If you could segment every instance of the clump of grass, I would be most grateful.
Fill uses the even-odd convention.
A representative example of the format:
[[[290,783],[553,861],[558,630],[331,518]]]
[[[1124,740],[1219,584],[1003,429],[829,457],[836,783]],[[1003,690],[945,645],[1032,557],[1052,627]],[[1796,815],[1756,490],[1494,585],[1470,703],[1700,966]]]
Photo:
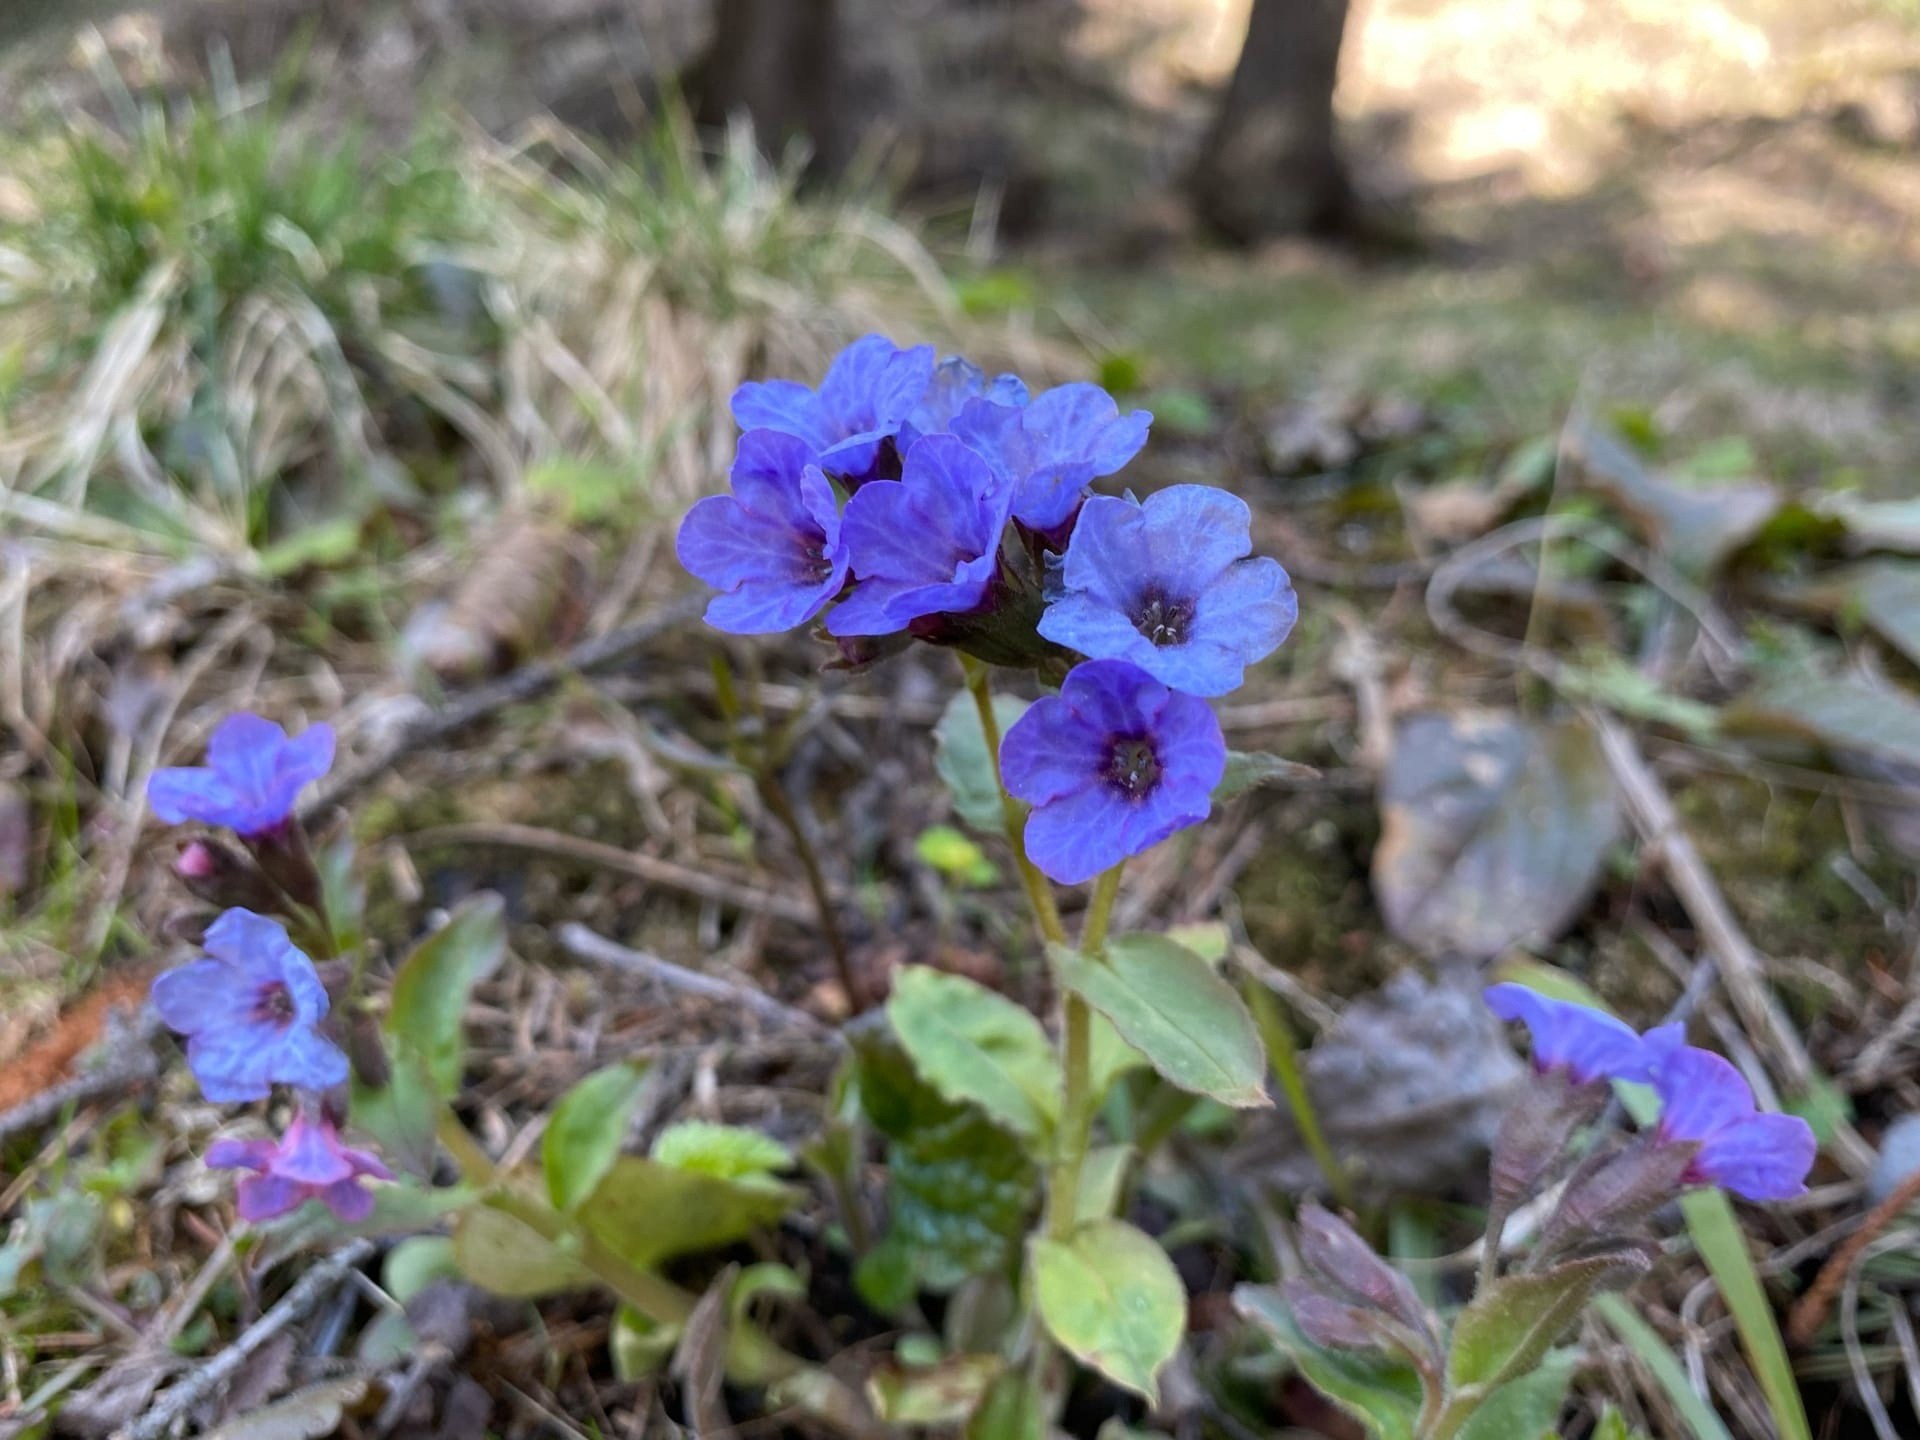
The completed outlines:
[[[295,476],[324,492],[393,476],[385,430],[410,412],[457,417],[483,375],[471,363],[489,342],[459,305],[463,253],[482,227],[448,142],[424,137],[403,151],[374,154],[355,130],[324,134],[274,99],[244,104],[233,89],[173,108],[137,103],[107,80],[118,118],[111,126],[78,118],[21,153],[18,165],[35,213],[0,228],[0,459],[0,486],[43,505],[12,507],[55,526],[61,509],[108,516],[139,530],[229,551],[264,541],[293,496],[282,484]]]

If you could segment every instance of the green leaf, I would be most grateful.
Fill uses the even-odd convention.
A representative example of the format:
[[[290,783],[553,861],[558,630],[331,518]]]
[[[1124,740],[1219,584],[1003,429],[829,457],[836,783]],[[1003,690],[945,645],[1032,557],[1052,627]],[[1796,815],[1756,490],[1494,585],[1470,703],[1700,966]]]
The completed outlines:
[[[1101,1220],[1080,1226],[1062,1242],[1038,1237],[1029,1243],[1035,1302],[1045,1327],[1068,1352],[1122,1387],[1157,1402],[1156,1374],[1177,1352],[1185,1327],[1187,1297],[1177,1272],[1156,1241],[1133,1226],[1119,1220]]]
[[[1621,1411],[1609,1404],[1602,1412],[1588,1440],[1647,1440],[1645,1434],[1629,1424]]]
[[[1240,1285],[1234,1292],[1235,1309],[1267,1332],[1317,1390],[1366,1425],[1376,1440],[1412,1440],[1422,1401],[1420,1379],[1409,1365],[1372,1352],[1336,1351],[1317,1346],[1299,1328],[1277,1287]]]
[[[458,1273],[458,1262],[452,1239],[441,1235],[417,1235],[400,1239],[387,1253],[382,1264],[382,1286],[391,1297],[405,1305],[430,1284]]]
[[[1577,1357],[1575,1350],[1562,1350],[1546,1355],[1535,1369],[1493,1390],[1475,1409],[1457,1433],[1457,1440],[1530,1440],[1554,1436]]]
[[[1116,1212],[1130,1166],[1136,1154],[1134,1147],[1125,1143],[1092,1148],[1083,1159],[1079,1177],[1079,1187],[1075,1210],[1076,1218],[1082,1222],[1108,1218]]]
[[[855,1276],[864,1296],[883,1314],[904,1306],[920,1288],[946,1293],[973,1276],[1010,1272],[1037,1200],[1038,1171],[1022,1142],[976,1107],[949,1102],[919,1078],[903,1049],[885,1031],[872,1031],[854,1039],[854,1090],[872,1126],[887,1138],[889,1235],[862,1262]]]
[[[287,536],[257,553],[258,571],[264,579],[279,579],[310,567],[333,568],[356,558],[362,551],[362,517],[348,513],[302,525]]]
[[[552,497],[560,503],[565,518],[574,523],[591,524],[615,518],[623,513],[632,515],[638,504],[643,506],[644,488],[637,485],[633,469],[604,461],[557,456],[531,465],[524,472],[521,483],[531,495]]]
[[[1040,1024],[1032,1015],[1004,997],[962,977],[918,966],[898,971],[887,1007],[888,1019],[922,1079],[949,1100],[974,1103],[1022,1137],[1037,1144],[1050,1135],[1061,1111],[1061,1084],[1052,1049]]]
[[[1048,948],[1059,983],[1081,997],[1112,1023],[1120,1037],[1140,1051],[1161,1075],[1179,1088],[1243,1108],[1270,1105],[1264,1086],[1265,1058],[1254,1022],[1234,989],[1198,956],[1162,935],[1132,934],[1109,940],[1103,960],[1092,960],[1061,945]]]
[[[995,884],[1000,873],[973,839],[952,826],[936,825],[924,830],[915,841],[915,855],[954,883],[963,886],[985,886]]]
[[[578,1212],[579,1219],[595,1237],[635,1267],[648,1270],[675,1256],[731,1244],[782,1218],[802,1197],[794,1188],[770,1183],[744,1184],[635,1157],[620,1157]]]
[[[656,1374],[668,1361],[679,1344],[683,1331],[683,1326],[661,1324],[623,1303],[617,1311],[609,1337],[609,1351],[616,1380],[624,1384],[635,1383]]]
[[[1645,1269],[1645,1260],[1632,1251],[1569,1263],[1541,1273],[1510,1275],[1482,1289],[1454,1322],[1448,1364],[1448,1382],[1455,1388],[1502,1385],[1534,1367],[1577,1318],[1596,1287],[1628,1269]]]
[[[657,1138],[650,1153],[653,1161],[681,1170],[751,1185],[777,1184],[772,1175],[793,1165],[793,1156],[784,1145],[753,1129],[691,1120],[668,1127]]]
[[[1691,1191],[1679,1200],[1692,1240],[1719,1288],[1763,1392],[1781,1440],[1810,1440],[1810,1429],[1796,1379],[1772,1309],[1758,1275],[1730,1200],[1722,1190],[1708,1188]],[[1617,1089],[1628,1112],[1643,1129],[1658,1120],[1659,1103],[1651,1087],[1622,1085]]]
[[[1105,1016],[1096,1013],[1092,1018],[1089,1072],[1090,1104],[1096,1107],[1102,1103],[1113,1083],[1122,1075],[1138,1069],[1150,1068],[1146,1057],[1123,1039]]]
[[[1920,667],[1920,562],[1882,558],[1852,566],[1835,577],[1830,588],[1841,597],[1843,613],[1858,616],[1911,663]]]
[[[552,1110],[542,1141],[543,1168],[552,1204],[564,1213],[570,1213],[592,1193],[615,1161],[626,1139],[628,1125],[645,1080],[644,1065],[616,1064],[592,1073],[574,1085]]]
[[[462,1274],[472,1283],[495,1294],[513,1298],[534,1298],[594,1284],[594,1276],[580,1261],[513,1216],[481,1202],[460,1213],[454,1224],[453,1256]]]
[[[1594,1306],[1607,1325],[1615,1331],[1649,1370],[1680,1416],[1686,1421],[1694,1440],[1732,1440],[1730,1433],[1709,1402],[1695,1390],[1681,1361],[1676,1357],[1656,1330],[1621,1296],[1611,1294],[1599,1296]]]
[[[1734,1210],[1724,1191],[1700,1188],[1681,1197],[1681,1205],[1695,1246],[1710,1270],[1733,1318],[1782,1440],[1810,1440],[1810,1429],[1797,1382],[1770,1304],[1759,1279]]]
[[[1002,796],[972,693],[963,688],[951,699],[935,729],[936,769],[948,788],[956,813],[974,829],[998,835],[1004,832]],[[1029,702],[1011,696],[995,695],[992,703],[997,726],[1002,736],[1024,714]]]
[[[885,1423],[912,1428],[955,1425],[964,1422],[976,1411],[991,1385],[1005,1369],[1005,1361],[998,1355],[965,1354],[946,1357],[931,1366],[907,1366],[895,1361],[883,1362],[867,1380],[867,1393],[879,1418]]]
[[[1287,760],[1269,753],[1229,751],[1224,772],[1212,795],[1212,802],[1217,805],[1255,788],[1292,785],[1320,778],[1320,772],[1312,767]]]
[[[388,1045],[386,1084],[375,1086],[364,1083],[356,1074],[350,1085],[350,1115],[354,1126],[375,1139],[383,1156],[404,1171],[422,1179],[430,1179],[437,1156],[436,1126],[441,1106],[424,1062],[403,1039],[390,1039]]]
[[[389,1034],[409,1045],[425,1064],[427,1074],[443,1099],[459,1090],[463,1063],[462,1024],[472,988],[498,965],[505,952],[504,906],[500,896],[489,893],[474,896],[456,909],[446,924],[419,944],[401,965],[393,983],[391,1009],[385,1026]]]
[[[1034,1387],[1026,1369],[1022,1367],[1002,1374],[988,1390],[966,1426],[964,1440],[1045,1440],[1047,1432],[1044,1402]]]
[[[1774,680],[1742,695],[1723,714],[1724,726],[1730,733],[1784,735],[1840,751],[1848,751],[1900,765],[1920,766],[1920,701],[1904,690],[1848,675],[1825,675],[1809,672]]]

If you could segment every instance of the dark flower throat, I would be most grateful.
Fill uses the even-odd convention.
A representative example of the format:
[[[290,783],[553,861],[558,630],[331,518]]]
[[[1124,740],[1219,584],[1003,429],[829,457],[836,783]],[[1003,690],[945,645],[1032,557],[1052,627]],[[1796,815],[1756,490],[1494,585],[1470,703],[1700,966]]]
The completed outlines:
[[[1105,778],[1109,786],[1130,800],[1143,800],[1155,787],[1160,777],[1161,767],[1151,741],[1142,737],[1117,737],[1111,742]]]
[[[1185,642],[1194,616],[1194,604],[1189,600],[1175,598],[1152,590],[1145,595],[1134,617],[1135,629],[1157,647],[1175,646]]]

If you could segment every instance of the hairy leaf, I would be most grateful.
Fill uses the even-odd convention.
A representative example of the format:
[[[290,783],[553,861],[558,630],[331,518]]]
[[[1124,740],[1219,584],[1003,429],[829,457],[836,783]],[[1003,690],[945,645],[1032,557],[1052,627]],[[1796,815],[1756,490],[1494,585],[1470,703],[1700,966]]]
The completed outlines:
[[[553,1205],[569,1214],[594,1191],[618,1155],[626,1138],[628,1125],[645,1080],[644,1066],[617,1063],[588,1075],[565,1094],[552,1111],[542,1139],[542,1165]]]
[[[1120,1386],[1157,1402],[1157,1372],[1176,1354],[1185,1328],[1187,1298],[1178,1273],[1157,1242],[1138,1229],[1120,1220],[1101,1220],[1081,1225],[1066,1240],[1034,1239],[1030,1247],[1035,1303],[1046,1328],[1067,1351]]]
[[[580,1262],[515,1217],[482,1203],[464,1210],[455,1221],[452,1253],[461,1273],[471,1282],[497,1295],[515,1298],[534,1298],[594,1284],[594,1277]]]
[[[1413,1369],[1404,1362],[1363,1352],[1329,1350],[1314,1343],[1302,1332],[1277,1287],[1241,1285],[1234,1292],[1234,1304],[1240,1314],[1261,1327],[1292,1360],[1306,1380],[1329,1399],[1364,1423],[1376,1440],[1412,1440],[1422,1401],[1421,1382]]]
[[[1163,935],[1130,934],[1109,941],[1102,960],[1092,960],[1064,946],[1050,947],[1049,955],[1061,984],[1081,997],[1112,1024],[1122,1039],[1138,1050],[1163,1077],[1180,1088],[1241,1107],[1270,1105],[1264,1086],[1266,1063],[1258,1032],[1239,995],[1203,959]]]
[[[935,729],[936,769],[947,786],[957,814],[974,829],[1000,835],[1004,829],[1002,794],[972,694],[963,687],[950,701]],[[992,703],[998,730],[1002,737],[1027,709],[1029,702],[1012,696],[996,695]]]
[[[784,1216],[802,1197],[794,1188],[765,1181],[743,1183],[680,1169],[648,1159],[628,1156],[618,1159],[577,1214],[594,1236],[637,1268],[647,1269],[675,1256],[731,1244]]]
[[[425,1064],[427,1074],[442,1097],[452,1096],[460,1086],[464,1052],[462,1033],[465,1010],[474,985],[494,969],[505,954],[504,906],[500,896],[485,892],[462,903],[443,927],[422,941],[402,963],[393,983],[387,1033],[409,1045]]]
[[[886,1015],[922,1078],[949,1100],[972,1102],[1022,1137],[1037,1143],[1049,1135],[1058,1119],[1061,1101],[1060,1081],[1052,1049],[1039,1022],[1020,1006],[970,980],[924,967],[909,967],[897,973]]]

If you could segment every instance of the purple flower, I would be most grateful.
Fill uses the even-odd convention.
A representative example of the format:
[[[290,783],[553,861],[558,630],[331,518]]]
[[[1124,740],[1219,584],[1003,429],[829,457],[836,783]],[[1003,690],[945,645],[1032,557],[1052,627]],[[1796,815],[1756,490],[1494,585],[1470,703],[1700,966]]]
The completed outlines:
[[[1079,883],[1154,845],[1177,830],[1204,819],[1225,767],[1226,747],[1217,721],[1204,701],[1172,691],[1139,668],[1118,660],[1085,661],[1069,673],[1058,696],[1038,699],[1008,731],[1001,746],[1003,778],[1009,792],[1033,806],[1024,831],[1028,855],[1041,871],[1060,883]]]
[[[843,534],[858,585],[827,619],[827,630],[838,637],[896,633],[921,616],[972,611],[982,605],[994,580],[1011,497],[1010,488],[982,458],[953,436],[933,435],[918,442],[907,455],[902,480],[869,483],[852,496],[843,520]]]
[[[998,406],[1015,407],[1027,405],[1030,392],[1019,376],[1004,372],[988,380],[983,370],[957,355],[942,360],[935,368],[927,388],[900,431],[899,442],[903,453],[925,435],[949,432],[956,415],[970,399],[982,398]]]
[[[314,724],[291,740],[280,726],[251,713],[229,715],[213,732],[207,748],[208,767],[163,767],[150,777],[147,794],[154,814],[169,825],[192,821],[231,828],[242,836],[256,836],[274,830],[290,819],[299,790],[327,773],[334,757],[334,733],[326,723]]]
[[[212,1168],[246,1169],[256,1173],[241,1180],[237,1188],[237,1208],[242,1218],[257,1224],[287,1213],[316,1198],[343,1222],[356,1223],[370,1218],[374,1197],[359,1184],[363,1178],[393,1180],[392,1172],[372,1153],[344,1146],[335,1126],[323,1116],[313,1120],[303,1113],[296,1116],[280,1140],[218,1141],[210,1148],[205,1161]]]
[[[274,1083],[324,1090],[347,1080],[347,1057],[315,1028],[329,1010],[329,999],[310,959],[293,945],[281,924],[243,908],[225,911],[207,931],[204,944],[208,957],[161,974],[152,985],[152,1001],[163,1023],[188,1036],[187,1059],[207,1098],[219,1104],[265,1099]]]
[[[1593,1007],[1550,998],[1526,986],[1507,981],[1484,990],[1485,1003],[1503,1020],[1524,1022],[1533,1040],[1533,1067],[1542,1074],[1561,1072],[1575,1086],[1610,1080],[1649,1081],[1654,1059],[1642,1037],[1624,1022]]]
[[[791,629],[818,614],[844,587],[849,565],[836,494],[805,441],[774,430],[756,429],[741,435],[730,474],[732,495],[707,497],[694,505],[683,520],[675,544],[681,563],[690,573],[721,591],[708,605],[706,621],[720,630],[738,634],[771,633]]]
[[[1200,696],[1224,695],[1242,683],[1246,666],[1267,656],[1283,642],[1297,618],[1298,603],[1285,570],[1270,557],[1249,558],[1251,510],[1236,495],[1204,485],[1175,485],[1152,495],[1144,502],[1095,495],[1084,504],[1068,545],[1061,573],[1064,592],[1048,606],[1038,626],[1041,635],[1093,658],[1129,660],[1173,689]]]
[[[1144,446],[1152,416],[1142,409],[1122,417],[1113,398],[1096,384],[1076,383],[1048,389],[1022,408],[996,403],[986,397],[967,401],[951,422],[951,431],[985,456],[1015,486],[1013,516],[1027,526],[1043,533],[1056,531],[1072,518],[1090,481],[1119,471]]]
[[[1654,1136],[1659,1143],[1690,1143],[1700,1147],[1684,1176],[1685,1183],[1720,1186],[1752,1201],[1777,1201],[1802,1194],[1818,1148],[1811,1127],[1800,1117],[1757,1112],[1752,1091],[1737,1069],[1722,1056],[1693,1047],[1677,1046],[1658,1056],[1651,1079],[1663,1105]]]
[[[783,380],[742,383],[730,401],[734,418],[744,431],[765,427],[806,441],[822,469],[855,485],[876,477],[883,442],[894,437],[925,391],[934,367],[934,348],[924,345],[902,350],[877,333],[854,341],[835,358],[817,392],[798,382]]]

